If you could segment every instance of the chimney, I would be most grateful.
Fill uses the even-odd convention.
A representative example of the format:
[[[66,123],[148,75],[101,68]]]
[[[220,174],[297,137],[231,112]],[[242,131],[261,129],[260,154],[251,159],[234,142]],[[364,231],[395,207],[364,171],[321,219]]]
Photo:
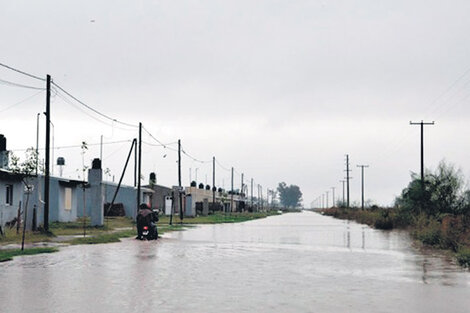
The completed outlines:
[[[153,171],[152,173],[151,171],[149,179],[149,184],[152,186],[156,185],[156,175]]]
[[[92,162],[92,168],[88,171],[89,194],[89,200],[91,204],[91,226],[102,226],[104,222],[104,191],[102,183],[102,178],[101,159],[95,158]]]

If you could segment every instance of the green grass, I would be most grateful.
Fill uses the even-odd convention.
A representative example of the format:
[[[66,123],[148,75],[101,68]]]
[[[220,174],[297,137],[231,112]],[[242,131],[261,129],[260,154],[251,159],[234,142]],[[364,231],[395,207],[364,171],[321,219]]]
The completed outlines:
[[[80,237],[72,239],[66,242],[74,245],[79,244],[94,244],[115,242],[119,242],[120,238],[131,237],[136,235],[135,223],[133,219],[126,217],[110,217],[105,219],[103,226],[95,227],[90,226],[90,222],[89,217],[85,219],[87,237]],[[272,215],[278,214],[276,211],[265,213],[218,213],[206,216],[200,216],[192,218],[184,218],[182,225],[177,215],[173,217],[173,225],[169,225],[169,217],[165,216],[160,217],[158,228],[159,234],[171,231],[181,231],[196,224],[237,223],[266,217]],[[26,232],[25,243],[46,242],[53,241],[55,236],[77,236],[83,234],[84,219],[80,218],[74,222],[56,222],[50,223],[49,233],[39,232]],[[0,237],[0,245],[4,244],[21,243],[22,232],[16,235],[16,228],[12,229],[7,229],[5,237]],[[128,229],[115,231],[120,228],[130,228]]]
[[[221,213],[217,213],[206,216],[188,217],[183,218],[183,224],[209,224],[230,223],[234,223],[247,221],[257,219],[264,218],[268,216],[280,214],[275,211],[271,211],[269,212],[245,213],[229,213],[225,214]],[[169,217],[165,216],[160,218],[158,225],[169,224]],[[173,216],[173,222],[175,225],[180,223],[180,220],[178,216]]]
[[[120,242],[120,238],[132,237],[136,235],[136,231],[132,229],[128,229],[130,230],[125,230],[117,232],[113,232],[103,233],[95,235],[88,237],[81,237],[75,238],[66,242],[73,245],[86,244],[100,244],[107,243]]]
[[[10,261],[11,260],[16,256],[29,255],[33,255],[47,253],[51,253],[59,251],[59,249],[54,247],[39,247],[35,248],[28,248],[22,251],[20,250],[22,249],[14,249],[0,250],[0,262]]]

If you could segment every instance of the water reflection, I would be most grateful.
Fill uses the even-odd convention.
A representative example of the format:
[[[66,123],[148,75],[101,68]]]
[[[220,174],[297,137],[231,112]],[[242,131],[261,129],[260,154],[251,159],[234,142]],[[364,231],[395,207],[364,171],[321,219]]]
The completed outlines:
[[[0,264],[0,311],[13,313],[26,311],[43,312],[128,312],[147,311],[170,312],[403,312],[468,312],[470,275],[444,257],[428,251],[415,249],[406,233],[377,231],[352,222],[341,221],[309,212],[298,214],[287,214],[239,224],[209,225],[170,234],[157,242],[145,242],[129,239],[117,244],[66,247],[56,254],[19,258],[12,262]],[[452,308],[448,303],[439,299],[452,299]],[[25,301],[17,301],[19,294],[24,295]]]

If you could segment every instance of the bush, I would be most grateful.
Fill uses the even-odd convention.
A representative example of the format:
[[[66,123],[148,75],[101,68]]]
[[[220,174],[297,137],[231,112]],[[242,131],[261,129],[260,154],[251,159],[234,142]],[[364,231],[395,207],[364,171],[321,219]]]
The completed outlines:
[[[470,249],[468,248],[463,248],[459,250],[457,254],[457,260],[461,266],[465,267],[470,268]]]

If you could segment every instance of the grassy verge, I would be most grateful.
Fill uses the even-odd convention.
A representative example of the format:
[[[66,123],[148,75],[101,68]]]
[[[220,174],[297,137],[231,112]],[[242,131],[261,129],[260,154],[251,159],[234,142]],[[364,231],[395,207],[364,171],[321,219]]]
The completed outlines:
[[[425,245],[454,252],[457,260],[461,266],[470,268],[470,220],[467,216],[459,215],[442,215],[437,217],[421,214],[417,216],[405,215],[394,208],[386,209],[365,210],[338,208],[330,208],[321,212],[326,215],[341,219],[353,220],[359,223],[366,224],[377,229],[381,229],[385,230],[397,228],[406,229],[410,232],[411,236]]]
[[[225,214],[221,213],[217,213],[206,216],[199,216],[190,218],[186,217],[183,220],[183,224],[208,224],[231,223],[235,223],[248,221],[267,217],[273,215],[278,215],[277,211],[272,211],[268,212],[244,213],[229,213]],[[159,224],[169,224],[169,217],[165,216],[160,218]],[[180,223],[180,220],[178,216],[173,217],[173,222],[176,224]]]
[[[131,218],[123,217],[110,217],[105,219],[104,226],[96,227],[89,226],[89,219],[78,219],[76,222],[62,223],[55,222],[50,224],[50,233],[34,232],[26,232],[25,242],[29,243],[54,241],[54,238],[58,236],[76,236],[83,235],[84,231],[84,221],[86,226],[85,231],[87,236],[74,238],[65,242],[73,245],[82,244],[99,244],[104,243],[119,242],[121,238],[132,237],[136,235],[135,223]],[[169,225],[169,217],[164,216],[160,217],[160,221],[157,223],[159,234],[171,231],[181,231],[195,224],[237,223],[266,217],[272,215],[279,214],[277,212],[239,213],[226,214],[218,213],[207,216],[200,216],[192,218],[184,218],[182,225],[177,215],[173,219],[173,225]],[[0,238],[0,244],[21,243],[21,232],[16,235],[16,229],[8,229],[5,236]]]
[[[0,262],[10,261],[11,260],[16,256],[29,255],[33,255],[47,253],[51,253],[59,251],[57,248],[53,247],[40,247],[36,248],[29,248],[22,251],[20,250],[22,249],[16,249],[0,250]]]

